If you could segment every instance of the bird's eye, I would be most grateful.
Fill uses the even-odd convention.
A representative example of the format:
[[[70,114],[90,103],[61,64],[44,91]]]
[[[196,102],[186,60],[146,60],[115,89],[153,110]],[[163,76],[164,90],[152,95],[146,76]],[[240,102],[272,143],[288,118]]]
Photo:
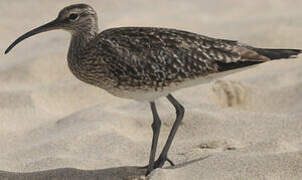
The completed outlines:
[[[76,20],[78,18],[78,14],[73,13],[69,15],[69,19],[72,20]]]

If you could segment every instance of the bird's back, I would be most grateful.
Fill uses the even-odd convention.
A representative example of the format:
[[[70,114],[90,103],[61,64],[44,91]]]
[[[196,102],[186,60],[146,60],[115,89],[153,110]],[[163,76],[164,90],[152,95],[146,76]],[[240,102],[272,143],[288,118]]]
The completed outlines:
[[[137,89],[157,91],[162,91],[172,86],[179,88],[181,83],[192,84],[187,82],[203,79],[210,74],[268,61],[270,58],[256,51],[259,49],[244,45],[235,41],[211,38],[194,33],[174,29],[145,27],[120,27],[106,30],[97,35],[89,44],[86,51],[81,58],[88,68],[85,72],[91,76],[90,83],[104,88],[104,82],[112,86],[108,88],[126,90]],[[82,69],[86,66],[82,64]]]
[[[173,29],[141,27],[125,27],[121,28],[115,28],[106,30],[100,33],[92,42],[92,46],[97,46],[94,56],[98,58],[100,62],[107,64],[107,68],[112,74],[116,78],[120,81],[119,86],[147,86],[157,88],[165,87],[172,83],[182,82],[188,79],[192,79],[212,73],[219,72],[221,68],[218,63],[229,63],[236,62],[243,60],[242,55],[246,55],[246,59],[251,58],[251,61],[264,61],[268,59],[234,41],[211,38],[197,34]],[[256,59],[252,59],[254,55]]]

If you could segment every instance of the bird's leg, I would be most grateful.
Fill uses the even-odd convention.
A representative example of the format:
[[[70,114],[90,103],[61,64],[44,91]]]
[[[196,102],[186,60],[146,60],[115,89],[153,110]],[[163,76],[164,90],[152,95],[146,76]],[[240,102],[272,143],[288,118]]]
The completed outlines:
[[[154,165],[154,169],[163,167],[164,164],[167,160],[173,167],[174,165],[174,163],[170,160],[168,159],[167,155],[172,142],[178,128],[183,118],[185,109],[184,108],[170,93],[167,97],[168,100],[172,103],[175,108],[176,112],[176,119],[173,125],[167,140],[165,145],[159,157],[155,162]]]
[[[149,165],[147,167],[147,176],[154,168],[154,163],[156,152],[157,146],[160,130],[161,125],[161,121],[157,112],[155,103],[154,102],[150,102],[150,104],[153,116],[153,121],[152,125],[153,135],[151,149],[149,161]]]

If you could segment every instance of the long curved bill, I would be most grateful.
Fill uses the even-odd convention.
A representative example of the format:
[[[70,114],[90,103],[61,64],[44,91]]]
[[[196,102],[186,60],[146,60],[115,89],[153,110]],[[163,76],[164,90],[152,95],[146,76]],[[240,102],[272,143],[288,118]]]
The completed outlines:
[[[28,38],[36,34],[52,30],[60,28],[57,26],[59,25],[59,21],[56,19],[52,21],[39,27],[32,30],[28,32],[21,36],[17,39],[6,49],[5,54],[6,54],[15,46],[20,42],[27,38]]]

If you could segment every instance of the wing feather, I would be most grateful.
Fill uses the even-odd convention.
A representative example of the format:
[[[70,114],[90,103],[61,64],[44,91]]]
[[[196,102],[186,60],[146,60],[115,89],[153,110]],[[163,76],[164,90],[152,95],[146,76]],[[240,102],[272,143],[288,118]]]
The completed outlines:
[[[100,33],[96,39],[99,44],[99,50],[103,53],[101,57],[107,57],[108,70],[120,81],[119,85],[140,86],[166,86],[173,82],[180,82],[189,78],[191,79],[203,76],[220,71],[225,64],[233,64],[239,62],[249,62],[253,61],[258,62],[270,60],[266,57],[260,55],[251,48],[235,41],[211,38],[197,34],[173,29],[140,27],[126,27],[120,28],[109,29]]]

